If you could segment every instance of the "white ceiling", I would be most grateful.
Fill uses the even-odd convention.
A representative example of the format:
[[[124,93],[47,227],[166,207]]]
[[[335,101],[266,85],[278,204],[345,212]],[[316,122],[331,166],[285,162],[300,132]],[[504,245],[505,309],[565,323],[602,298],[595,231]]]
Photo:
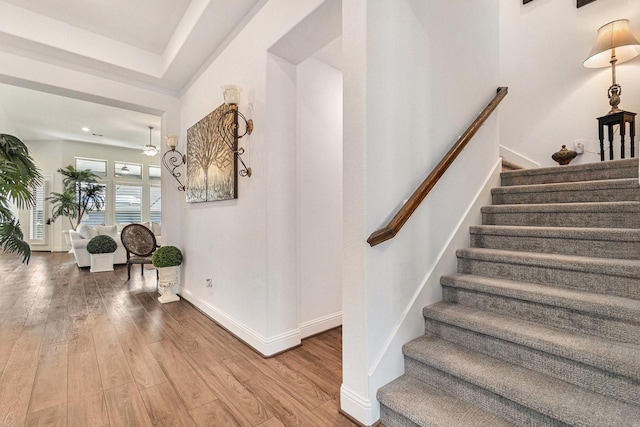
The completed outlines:
[[[243,27],[268,0],[0,0],[0,49],[55,64],[134,84],[139,84],[167,93],[179,95],[199,72]],[[12,86],[0,85],[0,106],[20,136],[27,140],[67,139],[110,144],[137,148],[147,143],[149,138],[148,126],[155,126],[157,134],[153,141],[159,145],[159,117]],[[89,127],[91,132],[82,132],[83,125]],[[91,133],[104,135],[99,138]]]

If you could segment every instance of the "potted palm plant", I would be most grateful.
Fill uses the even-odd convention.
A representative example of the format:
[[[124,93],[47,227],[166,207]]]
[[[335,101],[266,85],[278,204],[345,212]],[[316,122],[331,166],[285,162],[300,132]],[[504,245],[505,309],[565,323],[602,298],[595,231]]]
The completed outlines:
[[[22,141],[13,135],[0,134],[0,249],[7,253],[15,253],[22,257],[23,262],[28,263],[31,252],[28,243],[24,240],[24,236],[12,205],[20,209],[27,209],[33,206],[35,201],[33,188],[42,184],[43,178],[29,153],[28,149]]]
[[[90,272],[94,272],[113,271],[113,267],[114,253],[117,249],[117,244],[111,236],[107,235],[99,235],[92,238],[87,244],[86,248],[91,257],[91,263]]]
[[[158,299],[161,303],[165,303],[179,301],[179,296],[172,292],[171,288],[178,283],[178,267],[182,264],[183,258],[182,252],[176,246],[162,246],[155,250],[152,256],[152,263],[158,269],[159,291],[161,295]]]
[[[104,188],[98,181],[100,177],[90,170],[76,170],[74,166],[69,165],[65,168],[61,168],[56,171],[63,176],[63,191],[59,193],[53,191],[47,199],[53,204],[52,211],[52,221],[54,221],[59,217],[63,216],[68,218],[71,229],[75,231],[81,222],[84,215],[89,212],[102,209],[105,203]]]

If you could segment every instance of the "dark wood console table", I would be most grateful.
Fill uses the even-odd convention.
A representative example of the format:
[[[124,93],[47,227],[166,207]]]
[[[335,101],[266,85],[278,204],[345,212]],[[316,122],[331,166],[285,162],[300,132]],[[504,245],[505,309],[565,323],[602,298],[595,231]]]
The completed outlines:
[[[615,125],[619,125],[621,142],[621,159],[625,159],[625,144],[626,124],[629,123],[630,151],[631,158],[635,157],[635,149],[634,145],[635,131],[635,119],[636,113],[624,111],[619,111],[619,112],[603,116],[598,118],[601,161],[605,161],[604,144],[604,127],[607,126],[609,146],[609,156],[612,161],[614,157],[613,150],[613,139],[614,133],[613,129]]]

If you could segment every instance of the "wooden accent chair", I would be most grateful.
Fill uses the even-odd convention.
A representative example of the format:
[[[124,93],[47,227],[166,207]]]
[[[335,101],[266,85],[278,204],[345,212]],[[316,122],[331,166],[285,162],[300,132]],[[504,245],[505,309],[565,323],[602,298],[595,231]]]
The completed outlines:
[[[144,275],[144,264],[152,264],[151,256],[157,247],[156,239],[152,231],[142,224],[129,224],[122,229],[121,234],[121,240],[126,250],[128,277],[128,281],[130,278],[131,265],[136,264],[141,264],[141,274]]]

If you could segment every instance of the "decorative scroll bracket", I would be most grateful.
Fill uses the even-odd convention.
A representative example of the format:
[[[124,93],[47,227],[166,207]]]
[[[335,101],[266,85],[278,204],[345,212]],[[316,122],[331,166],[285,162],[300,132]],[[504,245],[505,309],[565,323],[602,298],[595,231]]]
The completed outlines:
[[[168,151],[166,151],[162,158],[162,162],[165,167],[171,174],[178,183],[178,191],[185,191],[186,189],[185,185],[180,181],[181,172],[176,172],[177,168],[185,164],[186,164],[186,156],[184,155],[174,148]]]

